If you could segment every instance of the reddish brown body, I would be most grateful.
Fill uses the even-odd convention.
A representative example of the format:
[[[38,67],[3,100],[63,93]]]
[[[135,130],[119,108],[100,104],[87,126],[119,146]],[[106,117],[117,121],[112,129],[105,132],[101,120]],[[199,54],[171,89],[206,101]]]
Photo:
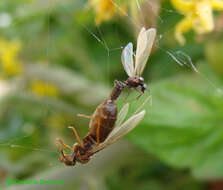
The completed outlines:
[[[70,155],[65,155],[61,147],[57,146],[62,154],[60,161],[65,163],[65,165],[67,165],[71,166],[75,165],[76,161],[81,163],[83,164],[88,162],[93,154],[92,151],[94,147],[101,143],[105,141],[105,140],[113,129],[115,125],[115,123],[117,119],[117,106],[115,103],[115,101],[119,96],[123,89],[125,85],[122,82],[116,81],[115,86],[112,91],[110,95],[110,97],[97,107],[91,118],[89,125],[89,130],[88,134],[84,137],[82,141],[79,141],[79,145],[78,143],[74,144],[74,146]],[[66,145],[59,139],[58,141],[66,148],[71,149],[68,145]],[[78,140],[79,138],[78,134],[74,131],[76,136]],[[75,130],[74,128],[72,129]]]
[[[75,145],[76,151],[75,159],[79,162],[81,163],[85,163],[89,161],[91,155],[91,150],[98,144],[104,141],[112,130],[113,130],[117,116],[117,107],[112,100],[106,100],[106,101],[99,105],[96,109],[93,115],[89,125],[89,132],[86,137],[83,138],[83,142],[84,148],[83,148],[79,145]]]
[[[98,106],[95,111],[89,125],[89,133],[97,142],[97,136],[98,130],[100,135],[98,136],[99,140],[99,142],[103,142],[107,137],[112,130],[114,126],[115,122],[117,118],[117,107],[115,103],[114,105],[114,101],[110,100],[107,100]],[[100,128],[97,127],[100,126]]]

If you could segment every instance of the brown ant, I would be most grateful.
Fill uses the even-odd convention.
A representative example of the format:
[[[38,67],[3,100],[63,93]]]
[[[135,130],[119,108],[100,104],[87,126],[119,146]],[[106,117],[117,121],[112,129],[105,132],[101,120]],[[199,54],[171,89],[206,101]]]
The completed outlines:
[[[66,149],[72,151],[70,155],[66,155],[61,147],[58,143],[57,146],[61,153],[60,161],[64,163],[68,166],[72,166],[79,162],[83,164],[88,162],[93,154],[112,144],[118,140],[123,136],[136,127],[139,122],[141,121],[145,114],[144,110],[137,114],[135,114],[122,124],[118,122],[117,126],[114,128],[117,118],[117,106],[115,102],[125,87],[132,88],[137,88],[139,85],[141,88],[141,94],[143,94],[146,89],[146,85],[144,83],[144,79],[140,76],[143,71],[149,55],[151,51],[154,40],[155,40],[156,30],[153,28],[146,30],[143,27],[138,37],[137,44],[135,67],[134,68],[133,53],[133,46],[130,42],[124,49],[122,55],[122,62],[123,66],[129,77],[126,81],[122,82],[118,81],[115,81],[115,85],[108,99],[98,106],[92,116],[78,115],[91,119],[89,125],[89,131],[87,135],[81,140],[75,128],[74,127],[70,127],[73,131],[75,135],[78,142],[74,144],[73,148],[65,144],[62,140],[58,138],[57,141]],[[126,104],[120,112],[119,122],[120,121],[123,121],[127,113],[128,109],[128,105]]]

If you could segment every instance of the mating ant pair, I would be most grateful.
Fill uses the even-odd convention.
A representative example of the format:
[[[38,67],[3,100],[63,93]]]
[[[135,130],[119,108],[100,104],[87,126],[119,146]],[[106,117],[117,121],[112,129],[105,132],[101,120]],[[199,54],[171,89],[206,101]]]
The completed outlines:
[[[133,44],[129,43],[124,49],[122,53],[121,59],[125,70],[129,77],[126,81],[122,82],[120,81],[116,81],[109,98],[99,105],[96,109],[92,116],[88,116],[80,115],[91,119],[89,125],[89,131],[87,135],[81,140],[75,128],[74,127],[70,127],[73,131],[75,135],[78,142],[74,144],[73,148],[63,143],[62,139],[57,139],[58,143],[57,146],[61,153],[60,161],[64,163],[69,166],[72,166],[79,162],[83,164],[88,162],[91,156],[97,152],[103,149],[109,145],[114,143],[136,127],[143,118],[145,114],[145,110],[135,114],[123,123],[128,111],[128,104],[124,105],[118,115],[117,106],[115,102],[126,87],[130,88],[134,88],[141,87],[140,94],[143,94],[146,89],[146,86],[143,79],[141,75],[145,67],[146,63],[151,51],[155,39],[156,33],[156,29],[152,28],[148,29],[142,28],[138,36],[137,42],[137,46],[135,60],[135,65],[134,62]],[[63,150],[62,147],[69,150],[72,151],[70,155],[66,155]]]

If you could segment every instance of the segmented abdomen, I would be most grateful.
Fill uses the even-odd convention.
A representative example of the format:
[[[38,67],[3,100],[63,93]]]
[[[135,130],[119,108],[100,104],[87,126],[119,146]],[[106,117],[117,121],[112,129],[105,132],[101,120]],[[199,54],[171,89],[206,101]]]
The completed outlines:
[[[89,128],[89,134],[87,134],[92,136],[97,143],[97,135],[99,135],[99,143],[103,142],[107,137],[112,130],[113,130],[117,117],[117,107],[112,100],[106,100],[106,101],[99,105],[94,113],[92,118],[94,118],[90,121]]]

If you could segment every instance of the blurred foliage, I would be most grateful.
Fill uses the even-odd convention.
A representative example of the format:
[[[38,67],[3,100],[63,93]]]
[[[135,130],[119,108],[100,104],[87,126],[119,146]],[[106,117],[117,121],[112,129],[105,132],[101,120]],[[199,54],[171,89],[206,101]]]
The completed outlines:
[[[122,165],[118,170],[112,171],[109,174],[106,178],[106,182],[108,185],[109,189],[115,189],[119,190],[127,188],[131,190],[135,189],[142,190],[150,189],[151,190],[161,190],[165,189],[170,190],[186,190],[188,189],[195,190],[203,189],[204,185],[200,183],[195,180],[189,175],[188,176],[188,171],[176,171],[164,165],[158,161],[145,156],[144,158],[141,158],[133,162],[128,162]]]
[[[171,165],[183,168],[191,168],[194,175],[200,178],[212,178],[214,179],[222,177],[222,150],[221,146],[222,142],[222,115],[223,111],[222,109],[223,103],[222,98],[223,94],[220,89],[223,87],[222,80],[217,81],[212,78],[214,77],[209,66],[204,70],[203,68],[199,68],[200,72],[205,73],[205,79],[197,74],[192,74],[177,76],[173,78],[151,85],[151,89],[153,96],[153,104],[152,108],[148,108],[149,115],[142,123],[143,127],[139,127],[131,134],[132,140],[148,151],[153,153],[163,160],[168,162]],[[205,80],[209,79],[216,84],[218,84],[219,89],[214,88]]]
[[[98,172],[97,164],[95,170],[102,175],[89,176],[86,172],[90,166],[85,165],[85,171],[79,175],[91,182],[85,187],[81,180],[72,179],[76,185],[65,189],[87,189],[149,189],[153,190],[170,189],[190,189],[195,190],[206,189],[214,180],[223,178],[222,120],[223,112],[223,64],[223,48],[222,15],[218,13],[214,14],[216,27],[211,34],[197,34],[191,31],[185,35],[186,43],[183,47],[177,43],[174,34],[174,27],[184,17],[173,8],[169,1],[148,0],[132,1],[114,1],[100,10],[96,3],[103,1],[67,0],[0,0],[0,71],[1,75],[0,88],[0,189],[4,186],[7,177],[26,179],[49,172],[54,168],[59,174],[64,167],[58,160],[59,154],[55,145],[56,136],[65,139],[66,143],[72,145],[75,141],[67,126],[74,125],[82,137],[87,133],[88,120],[76,117],[78,113],[90,115],[99,103],[109,95],[114,79],[126,80],[127,76],[122,67],[120,57],[122,48],[130,41],[136,44],[136,36],[141,26],[155,26],[158,31],[157,40],[143,75],[152,95],[152,106],[146,105],[147,115],[137,128],[128,135],[129,145],[136,144],[134,149],[128,148],[132,153],[132,159],[126,154],[119,155],[113,154],[111,161],[115,163],[116,158],[125,161],[118,163],[112,168]],[[138,94],[133,92],[129,98],[125,93],[118,102],[119,109],[126,100],[133,102],[132,111],[136,110],[143,99],[133,101]],[[112,14],[105,16],[107,8],[112,8]],[[119,152],[124,153],[128,150],[120,148]],[[95,25],[97,17],[102,17],[100,21]]]
[[[1,47],[0,51],[1,63],[2,77],[9,77],[9,76],[18,74],[21,72],[22,68],[20,61],[18,59],[18,54],[21,49],[21,46],[19,42],[8,42],[2,39],[3,40],[0,40]]]

